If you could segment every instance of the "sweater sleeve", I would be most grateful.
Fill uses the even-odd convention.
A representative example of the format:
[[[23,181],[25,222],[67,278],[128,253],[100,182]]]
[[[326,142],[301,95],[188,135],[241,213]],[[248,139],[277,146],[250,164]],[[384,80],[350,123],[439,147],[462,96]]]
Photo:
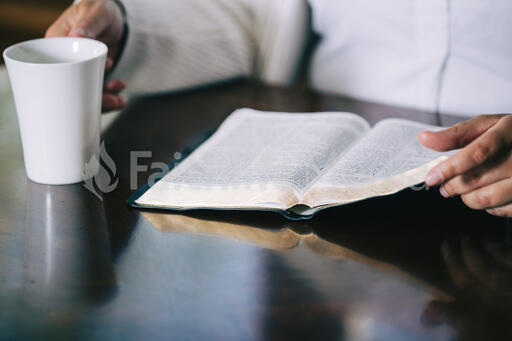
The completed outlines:
[[[127,82],[127,95],[176,90],[235,77],[252,75],[256,46],[251,27],[251,12],[245,2],[238,0],[154,0],[149,1],[133,0],[122,0],[126,10],[128,25],[128,34],[123,52],[110,79],[122,79]]]

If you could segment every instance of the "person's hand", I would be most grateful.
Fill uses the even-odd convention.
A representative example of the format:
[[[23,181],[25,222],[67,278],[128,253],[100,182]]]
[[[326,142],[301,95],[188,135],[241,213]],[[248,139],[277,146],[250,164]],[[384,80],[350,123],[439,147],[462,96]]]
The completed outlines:
[[[434,167],[428,174],[426,178],[426,185],[431,186],[441,185],[440,192],[445,198],[460,195],[465,204],[474,209],[483,209],[492,215],[512,217],[512,115],[482,115],[458,124],[450,128],[437,132],[420,132],[419,137],[420,142],[427,147],[439,151],[445,151],[462,148],[459,152]]]
[[[455,287],[455,300],[449,302],[436,300],[432,301],[427,305],[422,317],[423,324],[431,327],[441,324],[448,324],[458,330],[460,340],[509,340],[512,336],[512,247],[502,242],[487,240],[482,241],[465,238],[460,241],[444,242],[441,251],[448,273]]]
[[[108,0],[82,0],[81,2],[71,5],[47,30],[45,36],[50,37],[66,36],[85,37],[102,41],[109,47],[105,68],[106,72],[111,70],[120,52],[124,32],[122,11],[114,1]],[[118,94],[125,86],[124,82],[120,80],[114,80],[107,83],[104,88],[102,103],[102,107],[104,111],[121,108],[125,106],[125,100]]]

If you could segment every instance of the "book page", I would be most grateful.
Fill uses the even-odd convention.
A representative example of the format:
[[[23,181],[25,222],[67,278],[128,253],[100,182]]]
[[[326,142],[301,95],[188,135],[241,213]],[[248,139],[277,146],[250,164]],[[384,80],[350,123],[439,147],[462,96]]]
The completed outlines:
[[[438,130],[443,128],[401,119],[387,119],[380,122],[352,148],[332,166],[305,196],[304,203],[310,207],[335,203],[345,203],[379,195],[389,194],[413,185],[423,182],[427,173],[432,167],[450,154],[433,151],[421,145],[417,137],[419,132],[423,130]]]
[[[355,114],[343,113],[327,113],[303,114],[261,112],[249,109],[241,109],[236,111],[225,121],[214,135],[183,162],[149,190],[135,202],[140,205],[156,205],[164,207],[216,207],[220,208],[257,207],[271,207],[286,208],[298,203],[298,199],[307,187],[329,168],[347,148],[370,129],[366,121]]]

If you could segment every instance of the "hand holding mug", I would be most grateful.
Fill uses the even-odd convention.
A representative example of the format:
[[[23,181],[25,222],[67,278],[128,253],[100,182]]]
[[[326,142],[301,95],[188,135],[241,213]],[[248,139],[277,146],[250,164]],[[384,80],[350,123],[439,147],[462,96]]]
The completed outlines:
[[[111,0],[84,0],[70,6],[62,14],[46,31],[46,37],[50,37],[69,36],[91,38],[104,42],[109,47],[105,68],[107,72],[111,70],[117,59],[121,50],[124,31],[123,16],[121,9],[117,3]],[[119,93],[125,86],[124,82],[120,80],[113,80],[106,83],[104,87],[102,102],[102,109],[105,111],[124,107],[126,103]]]

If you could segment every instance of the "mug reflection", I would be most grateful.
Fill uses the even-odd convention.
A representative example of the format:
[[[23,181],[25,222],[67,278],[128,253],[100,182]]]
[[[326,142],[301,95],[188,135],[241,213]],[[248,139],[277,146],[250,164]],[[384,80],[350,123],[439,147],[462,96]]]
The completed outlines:
[[[102,202],[97,199],[80,184],[64,186],[49,186],[28,182],[27,222],[24,233],[25,242],[23,256],[24,267],[18,308],[20,313],[16,321],[27,327],[25,331],[30,334],[32,326],[35,330],[40,326],[50,327],[59,320],[65,319],[70,323],[92,308],[109,300],[116,293],[116,280],[110,256],[107,228]]]

